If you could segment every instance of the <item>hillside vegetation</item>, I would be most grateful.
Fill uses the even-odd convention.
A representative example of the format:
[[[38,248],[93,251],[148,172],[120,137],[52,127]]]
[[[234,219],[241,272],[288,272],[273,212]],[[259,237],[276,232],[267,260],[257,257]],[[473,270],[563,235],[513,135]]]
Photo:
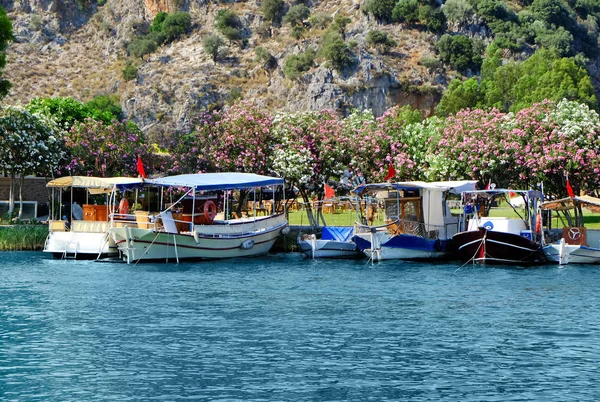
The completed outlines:
[[[306,111],[328,109],[345,116],[355,109],[369,109],[378,116],[394,105],[410,105],[427,115],[453,113],[464,107],[494,107],[504,111],[515,111],[547,98],[557,101],[566,97],[597,109],[596,95],[600,86],[598,67],[598,24],[600,0],[541,0],[510,2],[499,0],[448,0],[442,5],[435,0],[295,1],[271,0],[253,1],[161,0],[81,0],[16,2],[1,0],[12,22],[15,41],[9,44],[4,77],[14,85],[4,103],[27,103],[35,97],[72,97],[86,103],[99,95],[118,99],[124,116],[134,121],[149,138],[158,138],[169,132],[190,130],[194,117],[206,111],[222,108],[242,98],[270,111]]]

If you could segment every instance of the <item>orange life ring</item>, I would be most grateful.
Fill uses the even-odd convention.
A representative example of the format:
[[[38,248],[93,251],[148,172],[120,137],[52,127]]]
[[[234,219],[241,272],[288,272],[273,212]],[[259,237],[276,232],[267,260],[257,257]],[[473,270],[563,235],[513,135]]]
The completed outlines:
[[[536,217],[536,233],[541,233],[542,219],[541,215],[539,212]]]
[[[122,198],[119,204],[119,214],[123,215],[127,215],[129,212],[129,204],[127,199],[126,198]]]
[[[217,210],[216,206],[214,202],[209,200],[204,203],[203,211],[204,217],[205,217],[207,221],[212,222],[216,216]]]

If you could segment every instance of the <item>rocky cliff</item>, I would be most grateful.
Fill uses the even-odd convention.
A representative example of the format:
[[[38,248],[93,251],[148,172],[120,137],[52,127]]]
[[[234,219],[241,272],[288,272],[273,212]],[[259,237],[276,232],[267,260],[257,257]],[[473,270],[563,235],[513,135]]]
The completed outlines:
[[[352,19],[346,29],[346,43],[353,42],[354,66],[346,71],[339,72],[329,68],[319,59],[306,74],[295,80],[288,80],[282,72],[283,60],[288,56],[319,45],[324,31],[313,28],[300,40],[292,39],[288,26],[274,26],[270,37],[264,38],[254,33],[264,20],[257,0],[223,2],[204,0],[108,0],[100,3],[94,0],[0,0],[12,20],[15,39],[9,46],[5,76],[14,84],[6,103],[27,102],[34,97],[71,96],[84,102],[99,94],[118,94],[125,114],[149,134],[156,135],[172,130],[187,130],[193,116],[207,109],[227,104],[236,94],[273,111],[299,111],[329,108],[343,114],[354,108],[371,109],[378,115],[393,105],[412,105],[430,114],[453,73],[442,69],[431,71],[418,62],[424,58],[434,56],[435,35],[405,28],[401,24],[379,25],[364,13],[358,0],[315,1],[311,6],[311,13],[342,14]],[[156,13],[163,11],[172,12],[179,10],[190,12],[194,29],[183,38],[161,48],[142,60],[128,55],[126,49],[133,36],[146,31]],[[222,7],[232,8],[240,17],[245,27],[252,32],[245,47],[232,43],[227,48],[227,55],[214,62],[203,50],[202,37],[214,31],[215,12]],[[384,31],[398,43],[389,53],[382,54],[366,46],[366,33],[373,28]],[[255,60],[255,49],[258,45],[267,48],[278,63],[267,69]],[[138,67],[137,79],[124,81],[122,71],[128,59]]]

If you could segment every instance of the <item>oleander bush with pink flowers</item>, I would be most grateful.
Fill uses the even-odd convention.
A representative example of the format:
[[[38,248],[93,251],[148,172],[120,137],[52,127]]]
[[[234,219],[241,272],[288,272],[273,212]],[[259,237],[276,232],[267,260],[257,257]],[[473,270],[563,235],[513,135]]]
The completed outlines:
[[[271,114],[263,107],[241,101],[224,110],[204,113],[195,119],[189,132],[171,134],[159,144],[148,144],[142,132],[131,122],[114,120],[111,124],[90,119],[75,123],[69,131],[61,131],[51,119],[35,120],[35,124],[24,124],[15,129],[7,123],[0,126],[0,139],[6,141],[11,131],[17,130],[27,147],[45,149],[43,159],[62,162],[54,168],[58,174],[109,175],[137,175],[136,160],[141,155],[149,175],[228,171],[249,172],[282,176],[305,197],[323,196],[325,182],[336,186],[344,169],[363,171],[367,182],[381,182],[392,163],[397,173],[393,181],[475,179],[483,185],[491,181],[499,187],[530,188],[543,181],[546,192],[559,196],[566,194],[564,177],[568,174],[575,191],[595,192],[600,185],[600,119],[597,112],[582,103],[564,100],[559,102],[545,101],[516,112],[503,112],[496,109],[466,109],[445,118],[435,117],[424,118],[417,112],[408,108],[393,107],[377,118],[367,111],[356,111],[344,118],[330,111]],[[46,173],[46,166],[35,171],[10,162],[11,155],[5,152],[2,157],[5,170],[12,166],[19,167],[15,174]],[[40,124],[47,124],[50,131],[40,130]]]

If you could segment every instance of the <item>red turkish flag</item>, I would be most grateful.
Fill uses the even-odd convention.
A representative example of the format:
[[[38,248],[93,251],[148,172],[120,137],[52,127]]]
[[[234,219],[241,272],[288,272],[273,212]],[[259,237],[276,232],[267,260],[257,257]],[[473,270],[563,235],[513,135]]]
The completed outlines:
[[[392,163],[390,163],[388,170],[388,172],[384,179],[384,181],[386,181],[392,179],[396,174],[396,172],[394,168]]]
[[[146,176],[143,164],[140,156],[138,156],[137,163],[137,170],[140,177],[145,178],[146,178]]]
[[[325,198],[328,199],[335,197],[335,192],[333,188],[326,184],[324,185],[325,189]]]

